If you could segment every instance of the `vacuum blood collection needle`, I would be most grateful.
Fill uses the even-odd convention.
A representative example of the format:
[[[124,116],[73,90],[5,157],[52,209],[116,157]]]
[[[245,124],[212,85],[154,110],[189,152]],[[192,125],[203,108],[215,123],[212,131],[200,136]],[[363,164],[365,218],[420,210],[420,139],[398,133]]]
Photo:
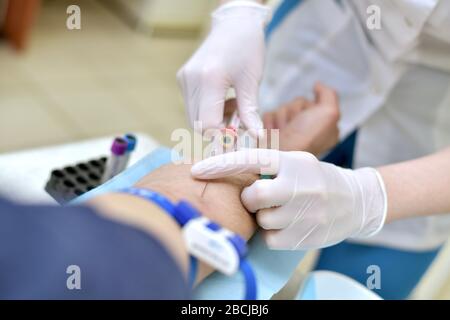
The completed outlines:
[[[111,147],[111,154],[107,161],[105,170],[102,177],[102,183],[107,181],[114,177],[118,170],[122,165],[124,156],[126,152],[128,143],[125,139],[119,137],[115,138]]]
[[[203,198],[205,192],[208,185],[208,182],[206,182],[202,192],[201,194],[201,198]]]
[[[215,140],[213,141],[214,145],[211,154],[213,156],[222,153],[222,151],[226,153],[233,151],[237,151],[238,136],[238,132],[240,124],[240,119],[237,110],[233,112],[233,113],[227,127],[222,129],[220,135],[213,138]],[[208,185],[207,181],[203,190],[200,197],[203,197]]]
[[[238,130],[240,125],[240,119],[237,111],[234,111],[230,120],[228,127],[235,128],[233,129]]]

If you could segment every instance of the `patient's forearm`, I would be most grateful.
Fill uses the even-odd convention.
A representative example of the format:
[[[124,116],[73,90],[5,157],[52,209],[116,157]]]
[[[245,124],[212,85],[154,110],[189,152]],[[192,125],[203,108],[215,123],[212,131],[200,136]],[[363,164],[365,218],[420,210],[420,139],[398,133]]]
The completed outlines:
[[[240,235],[247,240],[253,235],[256,230],[256,224],[253,217],[246,210],[243,206],[240,200],[240,195],[244,187],[248,186],[255,181],[256,176],[248,175],[242,175],[238,177],[233,177],[207,182],[193,179],[190,172],[191,165],[169,165],[163,167],[149,175],[137,183],[137,186],[150,189],[163,194],[173,201],[187,200],[205,216],[222,226]],[[201,281],[214,270],[204,264],[200,264],[197,283]]]
[[[422,158],[402,163],[386,166],[379,169],[385,183],[388,199],[388,209],[387,222],[412,217],[450,213],[450,148],[438,153]]]
[[[244,174],[239,176],[226,178],[209,182],[193,179],[190,171],[191,165],[169,165],[161,168],[142,179],[136,185],[139,187],[147,188],[163,194],[173,201],[187,200],[203,214],[214,221],[247,239],[251,237],[256,229],[256,225],[253,216],[249,214],[243,206],[240,200],[240,195],[243,189],[253,183],[257,177],[252,175]],[[206,183],[208,184],[205,190]]]
[[[256,176],[248,175],[243,175],[212,181],[208,181],[206,187],[206,181],[194,180],[191,175],[191,165],[169,165],[163,167],[147,176],[136,184],[139,187],[147,188],[163,194],[173,201],[187,200],[204,215],[213,221],[230,230],[237,233],[247,240],[253,235],[256,230],[256,224],[253,218],[242,205],[240,198],[241,193],[244,187],[248,186],[255,181]],[[201,281],[213,271],[210,267],[200,263],[197,282]]]
[[[99,196],[91,200],[88,204],[96,209],[102,215],[114,221],[128,225],[149,233],[161,242],[161,243],[172,256],[180,267],[182,272],[187,276],[188,272],[188,254],[181,235],[181,229],[175,221],[157,206],[143,199],[129,195],[117,193],[112,193]]]
[[[138,182],[136,186],[142,188],[149,189],[164,195],[174,202],[186,200],[200,211],[203,215],[247,239],[251,237],[257,228],[253,218],[245,209],[241,203],[240,196],[242,189],[255,181],[256,176],[244,175],[209,182],[206,188],[206,182],[193,179],[190,172],[191,165],[167,165],[151,173]],[[110,219],[130,225],[153,234],[166,248],[173,256],[186,274],[188,269],[188,254],[181,234],[181,230],[174,220],[158,207],[148,201],[125,194],[113,193],[94,198],[89,203]],[[197,283],[202,280],[214,270],[200,262]]]

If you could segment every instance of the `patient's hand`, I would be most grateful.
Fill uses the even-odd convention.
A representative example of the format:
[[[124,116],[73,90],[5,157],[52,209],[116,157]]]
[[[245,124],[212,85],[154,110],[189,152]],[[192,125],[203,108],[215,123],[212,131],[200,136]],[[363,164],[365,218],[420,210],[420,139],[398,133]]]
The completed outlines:
[[[335,146],[338,141],[339,135],[338,123],[339,119],[339,102],[335,91],[321,84],[315,85],[315,93],[316,97],[315,101],[309,101],[303,98],[299,98],[264,115],[263,119],[265,129],[280,129],[280,139],[279,144],[280,150],[287,151],[307,151],[316,155],[319,155],[324,152]]]
[[[278,107],[272,112],[265,113],[263,116],[264,127],[269,135],[263,145],[259,145],[260,148],[266,148],[279,149],[283,151],[306,151],[318,156],[324,152],[335,146],[339,138],[339,134],[338,123],[340,115],[338,98],[335,91],[321,84],[315,85],[315,101],[310,101],[303,98],[298,98],[284,105]],[[236,99],[226,100],[224,112],[225,119],[229,119],[237,107]],[[270,129],[279,129],[279,146],[275,145],[270,133]]]
[[[162,167],[146,176],[137,183],[136,186],[149,189],[163,194],[173,201],[186,200],[199,210],[205,216],[234,232],[238,233],[246,239],[249,239],[256,230],[256,226],[253,216],[249,214],[243,206],[240,199],[240,195],[243,189],[253,183],[257,178],[257,176],[245,174],[239,176],[226,178],[207,182],[193,179],[190,172],[191,165],[175,165],[171,164]],[[205,191],[202,198],[203,189]],[[205,190],[206,183],[208,184]]]

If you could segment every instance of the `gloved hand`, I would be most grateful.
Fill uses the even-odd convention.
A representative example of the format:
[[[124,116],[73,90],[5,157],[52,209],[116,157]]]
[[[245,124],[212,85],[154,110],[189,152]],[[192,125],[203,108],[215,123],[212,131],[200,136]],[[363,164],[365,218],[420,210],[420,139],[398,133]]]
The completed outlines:
[[[277,175],[274,180],[258,180],[242,192],[241,199],[248,211],[257,213],[257,223],[265,230],[265,238],[268,246],[274,249],[300,249],[305,250],[321,248],[333,245],[351,237],[368,237],[380,231],[384,224],[387,208],[387,198],[382,178],[375,169],[369,168],[354,170],[343,169],[330,164],[318,161],[313,155],[303,152],[285,152],[263,149],[249,149],[221,155],[204,160],[194,165],[191,170],[193,176],[200,179],[214,179],[243,173],[266,174]]]
[[[252,132],[262,129],[262,122],[258,113],[258,91],[263,69],[265,48],[264,27],[270,16],[269,8],[252,1],[243,1],[233,1],[219,7],[212,15],[212,28],[207,38],[198,50],[177,74],[177,80],[182,90],[190,125],[194,126],[194,121],[201,121],[203,130],[222,127],[224,108],[224,104],[228,89],[235,88],[241,122]]]

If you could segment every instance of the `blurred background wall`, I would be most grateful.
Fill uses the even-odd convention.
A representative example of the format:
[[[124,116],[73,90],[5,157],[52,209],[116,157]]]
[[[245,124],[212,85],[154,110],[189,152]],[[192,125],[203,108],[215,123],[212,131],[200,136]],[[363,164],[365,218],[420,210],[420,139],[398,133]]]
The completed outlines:
[[[215,5],[215,1],[205,0],[192,0],[188,1],[166,0],[102,0],[105,5],[109,5],[119,14],[124,17],[134,26],[138,29],[153,35],[192,36],[198,36],[202,31],[210,11]]]
[[[72,141],[127,131],[140,131],[152,135],[162,143],[171,145],[170,135],[175,128],[186,127],[183,103],[175,79],[176,72],[190,56],[198,44],[199,36],[186,33],[178,34],[171,31],[171,36],[153,36],[140,30],[138,20],[132,25],[125,21],[112,2],[89,0],[70,1],[62,0],[42,0],[36,12],[33,23],[26,37],[26,45],[21,51],[4,38],[0,42],[0,152],[10,151]],[[67,6],[77,4],[81,9],[81,30],[68,30],[66,26]],[[154,10],[165,13],[165,17],[170,16],[169,9],[158,9],[158,4],[166,1],[136,1],[152,12],[149,16],[158,16]],[[209,15],[197,13],[197,28],[209,19]],[[179,12],[175,1],[171,1],[173,13]],[[28,0],[12,0],[16,4],[21,1]],[[180,5],[186,1],[177,1]]]
[[[4,22],[4,20],[6,13],[6,0],[0,0],[0,24],[1,26]]]

